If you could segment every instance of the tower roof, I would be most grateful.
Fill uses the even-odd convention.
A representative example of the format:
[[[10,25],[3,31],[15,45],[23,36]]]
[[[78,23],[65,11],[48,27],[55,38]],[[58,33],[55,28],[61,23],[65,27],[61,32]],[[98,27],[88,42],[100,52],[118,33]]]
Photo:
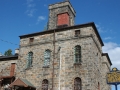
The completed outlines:
[[[68,6],[73,13],[75,17],[76,13],[76,12],[69,0],[66,0],[64,1],[52,4],[49,5],[49,10],[52,9],[58,8],[61,7]]]

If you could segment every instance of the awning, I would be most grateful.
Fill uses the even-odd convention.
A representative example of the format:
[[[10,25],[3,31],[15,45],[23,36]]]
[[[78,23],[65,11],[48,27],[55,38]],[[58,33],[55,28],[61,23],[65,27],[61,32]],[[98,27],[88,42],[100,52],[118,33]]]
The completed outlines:
[[[19,86],[28,87],[35,88],[35,86],[33,86],[27,79],[23,79],[19,78],[17,79],[12,83],[11,83],[9,87],[15,86]]]

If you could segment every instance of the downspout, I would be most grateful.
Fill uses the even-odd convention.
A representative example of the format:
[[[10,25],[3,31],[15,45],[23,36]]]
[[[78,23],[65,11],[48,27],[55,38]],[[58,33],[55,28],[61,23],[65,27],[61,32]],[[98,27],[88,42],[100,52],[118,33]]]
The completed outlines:
[[[61,54],[60,52],[60,56],[59,65],[59,90],[60,90],[60,83],[61,85],[60,80],[61,76],[60,78],[61,74]]]
[[[53,66],[52,79],[52,90],[55,90],[53,89],[54,85],[54,66],[55,54],[55,30],[54,28],[53,39]]]

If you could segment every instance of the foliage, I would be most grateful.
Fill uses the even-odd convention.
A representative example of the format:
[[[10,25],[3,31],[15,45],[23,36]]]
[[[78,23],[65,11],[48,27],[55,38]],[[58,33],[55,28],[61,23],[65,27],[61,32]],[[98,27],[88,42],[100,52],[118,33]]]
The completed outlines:
[[[4,55],[7,56],[11,56],[12,54],[13,56],[12,51],[11,49],[7,49],[9,50],[5,51]]]

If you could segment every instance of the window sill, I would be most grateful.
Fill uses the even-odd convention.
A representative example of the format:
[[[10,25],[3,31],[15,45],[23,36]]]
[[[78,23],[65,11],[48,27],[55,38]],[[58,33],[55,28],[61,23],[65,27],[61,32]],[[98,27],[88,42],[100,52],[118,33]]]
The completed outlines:
[[[43,66],[43,68],[49,68],[49,66]]]
[[[76,38],[81,36],[79,35],[74,35],[75,38],[76,36]]]
[[[24,69],[26,70],[33,69],[30,67],[28,68]]]
[[[74,65],[82,65],[81,62],[79,63],[74,63]]]

